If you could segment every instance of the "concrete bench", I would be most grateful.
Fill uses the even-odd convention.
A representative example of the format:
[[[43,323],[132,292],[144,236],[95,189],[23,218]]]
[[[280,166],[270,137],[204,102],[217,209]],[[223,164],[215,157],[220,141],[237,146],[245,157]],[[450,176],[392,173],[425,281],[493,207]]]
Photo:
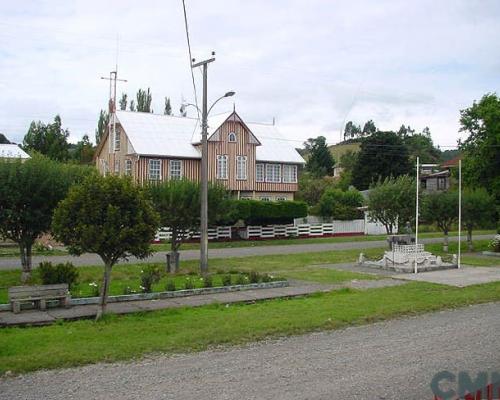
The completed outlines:
[[[8,290],[9,302],[11,303],[12,311],[15,313],[19,313],[21,309],[21,303],[32,302],[36,302],[41,310],[45,310],[47,300],[59,300],[64,307],[69,307],[71,297],[69,291],[68,284],[54,284],[50,285],[20,286],[10,287]]]

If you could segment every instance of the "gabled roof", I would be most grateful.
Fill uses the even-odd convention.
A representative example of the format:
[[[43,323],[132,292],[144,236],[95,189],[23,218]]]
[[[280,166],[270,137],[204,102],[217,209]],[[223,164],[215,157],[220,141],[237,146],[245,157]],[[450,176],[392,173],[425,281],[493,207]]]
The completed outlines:
[[[0,158],[16,158],[27,159],[31,157],[16,144],[0,144]]]
[[[201,158],[201,154],[194,144],[200,143],[199,136],[201,128],[196,118],[161,115],[148,113],[124,111],[116,111],[117,119],[125,131],[132,146],[137,154],[144,155],[166,156],[184,158]],[[235,112],[210,116],[208,123],[208,133],[210,138],[222,124],[233,114],[244,124],[257,141],[256,153],[257,161],[299,163],[306,163],[290,142],[282,137],[275,126],[255,123],[244,123]]]

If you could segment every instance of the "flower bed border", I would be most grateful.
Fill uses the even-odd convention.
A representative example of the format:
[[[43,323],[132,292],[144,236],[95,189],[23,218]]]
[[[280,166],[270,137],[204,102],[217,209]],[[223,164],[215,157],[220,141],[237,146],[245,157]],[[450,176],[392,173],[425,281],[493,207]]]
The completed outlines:
[[[108,303],[133,301],[142,300],[154,300],[172,298],[185,297],[198,295],[224,293],[249,290],[258,289],[264,289],[288,287],[290,282],[284,280],[267,282],[240,285],[221,286],[208,288],[182,289],[182,290],[132,294],[128,295],[117,295],[108,297]],[[100,297],[84,297],[80,298],[73,298],[69,301],[71,306],[78,305],[83,305],[98,304]],[[11,311],[11,304],[0,304],[0,311]]]

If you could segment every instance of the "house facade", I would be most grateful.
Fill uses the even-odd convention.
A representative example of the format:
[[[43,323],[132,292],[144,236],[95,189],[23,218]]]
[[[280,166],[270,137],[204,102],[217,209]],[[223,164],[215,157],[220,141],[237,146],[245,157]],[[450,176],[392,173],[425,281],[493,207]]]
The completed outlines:
[[[298,189],[298,179],[299,169],[305,162],[292,145],[281,136],[274,125],[244,122],[237,113],[235,111],[208,118],[208,171],[209,181],[221,183],[238,198],[271,201],[294,200],[294,194]],[[199,121],[193,118],[124,111],[117,111],[111,118],[110,128],[98,146],[95,157],[96,166],[102,174],[129,175],[138,183],[176,179],[200,180],[201,170],[201,139]]]

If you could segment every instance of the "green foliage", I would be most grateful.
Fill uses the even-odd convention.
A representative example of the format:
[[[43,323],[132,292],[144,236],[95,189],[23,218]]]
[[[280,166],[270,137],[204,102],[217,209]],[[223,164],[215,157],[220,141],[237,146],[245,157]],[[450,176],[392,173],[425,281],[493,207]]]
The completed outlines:
[[[422,204],[421,213],[422,219],[428,223],[435,223],[444,234],[447,235],[451,228],[453,223],[458,219],[458,192],[452,191],[445,191],[441,192],[428,193],[422,196]]]
[[[354,139],[360,135],[362,131],[360,126],[355,124],[351,121],[348,121],[345,126],[344,131],[344,140]]]
[[[149,87],[148,87],[147,91],[143,90],[144,89],[139,89],[136,96],[137,102],[137,107],[136,111],[141,112],[145,112],[149,113],[154,111],[151,109],[152,99],[152,94]],[[132,107],[132,103],[131,101],[131,105]]]
[[[88,135],[84,135],[80,141],[76,145],[72,154],[71,153],[71,158],[75,161],[81,164],[91,164],[94,156],[95,149],[89,139]]]
[[[306,202],[310,206],[316,205],[319,201],[324,192],[328,188],[333,188],[335,184],[334,178],[327,176],[321,178],[317,178],[313,177],[310,173],[304,172],[299,178],[298,187],[298,191],[295,196],[297,200]]]
[[[322,136],[318,136],[317,138],[310,138],[304,145],[309,154],[306,165],[306,170],[313,176],[317,178],[333,174],[333,169],[335,162],[330,152],[326,143],[326,138]]]
[[[191,290],[195,288],[195,285],[192,278],[186,278],[185,282],[184,283],[184,289],[187,290]]]
[[[464,180],[470,187],[484,187],[495,197],[497,204],[500,204],[500,158],[499,154],[500,150],[500,98],[495,94],[486,94],[478,103],[474,102],[472,106],[462,111],[460,120],[461,126],[461,131],[469,134],[468,138],[460,145],[460,149],[463,153],[463,172]]]
[[[238,274],[236,278],[235,283],[237,285],[244,285],[248,283],[248,277],[246,275],[242,274]]]
[[[295,201],[266,202],[255,200],[237,200],[233,202],[235,209],[234,219],[237,220],[241,219],[248,225],[287,224],[293,222],[293,218],[301,218],[307,216],[307,207],[306,203]]]
[[[203,287],[205,288],[209,288],[213,287],[213,279],[211,275],[206,275],[203,279]]]
[[[356,166],[353,171],[352,180],[354,186],[359,190],[365,190],[373,183],[381,179],[408,174],[412,172],[412,167],[409,161],[409,157],[408,150],[403,141],[403,139],[393,132],[382,132],[380,131],[362,139],[359,153],[357,159]]]
[[[23,279],[28,279],[31,271],[31,251],[36,238],[43,233],[50,230],[53,212],[58,203],[65,197],[68,190],[71,185],[82,181],[85,176],[94,173],[91,168],[72,165],[65,165],[51,160],[43,156],[35,155],[24,162],[20,160],[0,162],[0,236],[10,239],[20,246],[21,259],[24,275]]]
[[[371,135],[376,133],[377,131],[377,129],[374,122],[371,120],[370,120],[365,123],[365,124],[362,131],[363,135]]]
[[[249,282],[252,283],[259,283],[261,279],[261,275],[256,271],[250,271],[249,275],[248,273]]]
[[[109,120],[110,118],[109,113],[104,110],[100,110],[97,126],[95,133],[96,144],[98,145],[105,134],[108,128]]]
[[[363,217],[363,213],[356,208],[363,206],[363,196],[356,190],[351,190],[343,191],[339,189],[327,189],[321,198],[319,204],[319,212],[322,217],[331,218],[337,220],[351,220],[361,218]]]
[[[412,224],[415,218],[415,206],[416,184],[414,179],[408,176],[401,176],[397,178],[387,178],[372,186],[368,196],[368,207],[370,218],[380,221],[385,227],[388,234],[392,234],[394,229],[397,225],[402,226],[408,222]]]
[[[166,291],[174,291],[176,290],[176,286],[175,281],[174,279],[170,279],[168,280],[167,280],[165,288]]]
[[[128,97],[126,93],[122,93],[121,97],[119,101],[119,106],[122,111],[126,110],[127,106],[127,101],[128,103],[127,97]]]
[[[59,263],[54,266],[51,262],[41,262],[38,267],[38,271],[41,280],[44,285],[66,283],[68,284],[70,291],[77,282],[79,274],[76,268],[73,264],[69,262],[63,263]]]
[[[52,124],[45,124],[40,121],[31,123],[28,131],[23,140],[23,149],[30,153],[37,152],[57,161],[66,161],[69,155],[68,151],[69,147],[67,140],[69,136],[69,131],[62,129],[62,124],[60,116],[56,115]]]
[[[141,288],[144,293],[152,293],[152,286],[160,281],[161,276],[161,272],[159,267],[155,264],[151,264],[144,267],[141,271],[140,279],[141,281]]]
[[[462,221],[468,233],[469,250],[472,250],[472,233],[474,229],[492,226],[495,222],[495,199],[485,189],[482,188],[478,189],[469,189],[464,191],[462,201]]]
[[[495,252],[500,253],[500,234],[497,234],[491,241],[489,244],[489,247],[491,251]]]
[[[404,137],[404,142],[408,150],[411,162],[414,163],[418,155],[420,159],[420,163],[438,163],[440,159],[441,151],[434,146],[429,130],[422,133],[410,135]]]
[[[231,274],[225,274],[227,275],[223,275],[221,279],[223,287],[224,286],[230,286],[231,284]]]

